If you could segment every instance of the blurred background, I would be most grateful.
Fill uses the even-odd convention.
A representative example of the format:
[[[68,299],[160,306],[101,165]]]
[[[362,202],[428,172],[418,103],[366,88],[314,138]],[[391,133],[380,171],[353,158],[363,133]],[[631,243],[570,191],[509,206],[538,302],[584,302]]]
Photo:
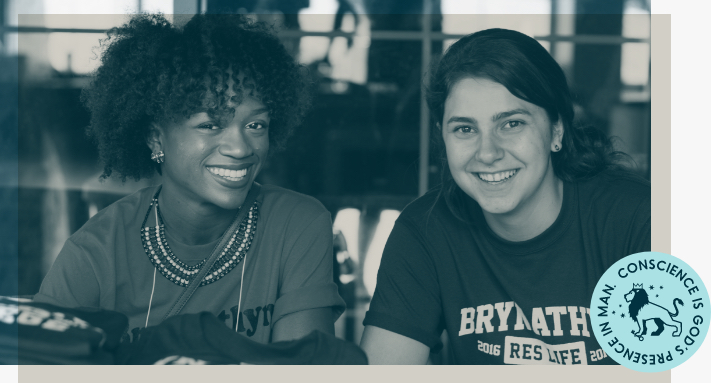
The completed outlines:
[[[337,336],[359,343],[363,319],[373,293],[382,249],[397,216],[407,204],[440,182],[439,156],[429,135],[430,119],[421,91],[429,68],[449,45],[465,34],[493,27],[514,29],[538,39],[565,71],[575,98],[578,122],[592,124],[618,138],[616,144],[634,160],[629,166],[649,179],[650,169],[650,0],[408,0],[107,0],[92,2],[76,0],[0,0],[0,82],[17,81],[18,87],[3,87],[2,99],[15,92],[19,104],[0,108],[3,143],[18,141],[17,164],[0,153],[1,198],[18,198],[17,227],[13,229],[14,212],[3,212],[3,236],[19,238],[15,249],[10,241],[3,241],[3,254],[17,254],[17,276],[12,278],[12,262],[3,262],[1,295],[33,295],[67,238],[99,210],[127,194],[160,181],[159,177],[139,182],[99,181],[98,153],[84,133],[90,117],[78,100],[92,70],[99,64],[96,47],[108,28],[122,24],[131,13],[160,11],[180,24],[196,13],[245,13],[274,25],[287,48],[307,67],[318,86],[313,109],[284,151],[273,155],[257,181],[274,184],[316,197],[331,211],[334,222],[334,277],[349,308],[336,324]],[[431,358],[434,364],[448,364],[447,347]],[[8,290],[7,280],[17,279],[17,291]]]

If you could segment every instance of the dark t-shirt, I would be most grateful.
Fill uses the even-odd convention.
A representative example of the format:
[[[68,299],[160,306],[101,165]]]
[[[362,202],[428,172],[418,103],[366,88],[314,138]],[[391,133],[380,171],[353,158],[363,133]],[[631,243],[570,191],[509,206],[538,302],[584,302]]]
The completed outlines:
[[[470,224],[457,219],[436,192],[429,193],[410,204],[400,215],[386,244],[377,279],[377,288],[363,324],[379,327],[414,339],[436,350],[441,347],[440,334],[446,328],[456,364],[615,364],[601,349],[592,332],[589,316],[589,307],[594,287],[605,270],[621,257],[650,249],[651,190],[648,183],[620,173],[605,172],[583,182],[565,183],[562,208],[555,222],[539,236],[523,242],[510,242],[498,236],[488,227],[478,204],[459,190],[465,205],[460,213]]]

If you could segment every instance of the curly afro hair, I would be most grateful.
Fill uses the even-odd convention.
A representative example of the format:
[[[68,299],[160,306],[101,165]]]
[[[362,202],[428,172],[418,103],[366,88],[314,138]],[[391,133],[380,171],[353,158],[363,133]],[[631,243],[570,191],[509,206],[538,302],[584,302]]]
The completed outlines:
[[[196,15],[182,28],[175,27],[160,14],[143,14],[134,16],[128,23],[108,31],[108,37],[101,42],[102,55],[101,66],[97,69],[89,86],[83,90],[81,99],[91,112],[91,124],[86,130],[98,145],[100,158],[104,165],[102,179],[117,173],[124,182],[128,176],[136,180],[152,176],[159,168],[151,161],[146,139],[151,123],[186,118],[199,111],[206,111],[212,117],[227,116],[235,111],[227,105],[231,98],[227,92],[231,73],[243,73],[242,91],[258,97],[269,110],[270,118],[269,138],[271,148],[281,149],[308,109],[310,100],[306,78],[302,67],[295,62],[269,27],[240,15]],[[232,80],[239,82],[236,75]]]

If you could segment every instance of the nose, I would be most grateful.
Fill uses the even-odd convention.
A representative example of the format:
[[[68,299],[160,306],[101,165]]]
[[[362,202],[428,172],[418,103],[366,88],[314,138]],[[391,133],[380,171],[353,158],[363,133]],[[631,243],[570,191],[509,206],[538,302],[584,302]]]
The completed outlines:
[[[474,158],[479,162],[485,164],[490,165],[503,158],[504,154],[504,151],[499,144],[497,138],[492,134],[484,133],[478,141],[478,147],[476,150]]]
[[[232,126],[227,128],[226,128],[220,136],[220,140],[218,150],[219,153],[225,156],[236,158],[243,158],[251,156],[253,154],[254,150],[253,146],[248,136],[240,126]]]

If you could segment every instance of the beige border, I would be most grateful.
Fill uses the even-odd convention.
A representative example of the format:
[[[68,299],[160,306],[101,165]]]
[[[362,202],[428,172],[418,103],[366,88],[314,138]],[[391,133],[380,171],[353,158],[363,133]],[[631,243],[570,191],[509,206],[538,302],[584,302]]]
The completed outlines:
[[[93,382],[112,383],[141,382],[196,382],[200,381],[223,382],[247,381],[263,383],[283,380],[313,383],[317,382],[340,383],[362,383],[366,381],[383,382],[436,382],[454,379],[469,382],[547,382],[601,383],[643,381],[647,383],[669,383],[671,378],[670,371],[655,373],[645,373],[637,372],[621,366],[589,366],[584,368],[553,366],[415,366],[411,367],[391,366],[230,366],[83,366],[79,367],[65,366],[19,366],[19,383],[34,382],[75,383]]]
[[[43,382],[113,382],[120,383],[145,381],[158,382],[179,382],[194,381],[227,382],[245,380],[262,383],[279,380],[314,382],[362,382],[366,380],[383,381],[413,381],[434,382],[456,378],[467,381],[480,382],[484,379],[495,382],[518,381],[529,383],[542,382],[573,382],[577,383],[626,382],[642,380],[648,383],[671,383],[671,371],[656,373],[639,373],[620,366],[590,366],[585,368],[549,366],[431,366],[404,367],[362,366],[358,367],[338,366],[309,367],[303,366],[286,367],[276,366],[195,366],[191,367],[125,366],[19,366],[18,379],[20,383]],[[654,85],[652,93],[652,133],[651,138],[652,154],[652,214],[654,218],[652,228],[652,250],[671,253],[671,78],[671,15],[652,15],[652,81]]]
[[[651,198],[652,206],[652,237],[651,250],[671,254],[671,15],[652,14],[651,19],[651,59],[652,63],[651,76],[652,91],[651,96],[652,107],[651,112],[651,169],[652,192]]]

